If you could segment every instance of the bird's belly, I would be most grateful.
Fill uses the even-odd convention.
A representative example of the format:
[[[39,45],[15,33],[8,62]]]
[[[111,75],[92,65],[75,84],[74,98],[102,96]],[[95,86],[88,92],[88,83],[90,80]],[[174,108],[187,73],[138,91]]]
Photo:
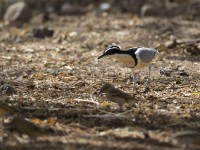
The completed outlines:
[[[141,69],[147,66],[147,64],[145,63],[143,63],[139,61],[138,64],[133,68],[136,69]]]
[[[108,100],[116,103],[119,105],[122,105],[126,102],[124,98],[113,96],[109,94],[106,95],[106,96]]]
[[[126,67],[133,68],[135,66],[135,62],[133,58],[131,57],[133,56],[125,55],[118,55],[115,57],[117,61],[122,62]]]
[[[147,66],[147,64],[142,62],[140,62],[142,61],[138,59],[138,62],[136,66],[135,65],[135,60],[131,57],[133,56],[125,55],[117,55],[115,58],[118,60],[116,61],[122,62],[126,67],[131,68],[137,69],[141,69]]]

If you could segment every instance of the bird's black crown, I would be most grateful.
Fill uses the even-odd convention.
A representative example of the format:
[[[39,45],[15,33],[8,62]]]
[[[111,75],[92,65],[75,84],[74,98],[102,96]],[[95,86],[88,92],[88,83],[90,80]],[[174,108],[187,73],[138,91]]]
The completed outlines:
[[[117,46],[112,45],[108,47],[103,53],[103,55],[99,56],[98,59],[99,59],[107,55],[112,55],[120,52],[122,50]]]

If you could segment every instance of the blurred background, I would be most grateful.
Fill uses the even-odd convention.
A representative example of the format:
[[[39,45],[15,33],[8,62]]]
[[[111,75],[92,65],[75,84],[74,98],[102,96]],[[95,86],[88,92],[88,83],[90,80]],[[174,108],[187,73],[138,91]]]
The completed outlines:
[[[153,0],[155,1],[147,0],[128,0],[124,1],[118,0],[47,0],[24,0],[31,9],[32,10],[34,15],[38,14],[39,13],[54,13],[58,15],[74,15],[81,14],[89,12],[101,12],[106,11],[114,13],[132,13],[136,15],[147,16],[153,16],[172,17],[180,15],[187,15],[185,16],[189,18],[187,19],[194,18],[199,19],[200,15],[200,1],[198,0]],[[1,0],[0,3],[0,17],[2,20],[7,8],[11,4],[19,1],[20,0]]]

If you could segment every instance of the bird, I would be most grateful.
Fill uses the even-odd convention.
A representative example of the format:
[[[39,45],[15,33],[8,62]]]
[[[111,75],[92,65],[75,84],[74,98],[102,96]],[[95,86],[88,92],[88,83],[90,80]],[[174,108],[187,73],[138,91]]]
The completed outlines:
[[[116,88],[109,83],[105,83],[101,88],[98,94],[99,96],[101,93],[105,93],[106,95],[107,100],[117,103],[120,109],[121,111],[123,106],[126,103],[132,102],[134,99],[135,98],[130,95]]]
[[[121,48],[119,46],[115,45],[111,45],[104,51],[102,55],[98,57],[98,60],[102,58],[107,56],[108,57],[113,57],[117,59],[118,61],[123,63],[126,67],[131,68],[132,68],[132,72],[133,82],[136,83],[136,78],[134,74],[134,70],[137,69],[141,69],[148,66],[148,76],[147,85],[149,85],[150,79],[151,66],[150,64],[155,57],[158,53],[159,52],[155,49],[154,48],[138,47],[129,48],[128,50],[121,50]]]

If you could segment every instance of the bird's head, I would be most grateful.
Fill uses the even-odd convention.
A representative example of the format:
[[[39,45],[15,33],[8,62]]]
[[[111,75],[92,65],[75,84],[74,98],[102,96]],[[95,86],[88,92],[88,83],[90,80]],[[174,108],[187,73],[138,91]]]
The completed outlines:
[[[111,45],[113,46],[110,46],[104,51],[102,55],[97,58],[100,59],[105,56],[113,55],[119,53],[121,51],[119,47],[117,46]]]
[[[105,83],[101,88],[99,92],[99,94],[108,92],[110,89],[114,88],[111,84],[107,83]]]

